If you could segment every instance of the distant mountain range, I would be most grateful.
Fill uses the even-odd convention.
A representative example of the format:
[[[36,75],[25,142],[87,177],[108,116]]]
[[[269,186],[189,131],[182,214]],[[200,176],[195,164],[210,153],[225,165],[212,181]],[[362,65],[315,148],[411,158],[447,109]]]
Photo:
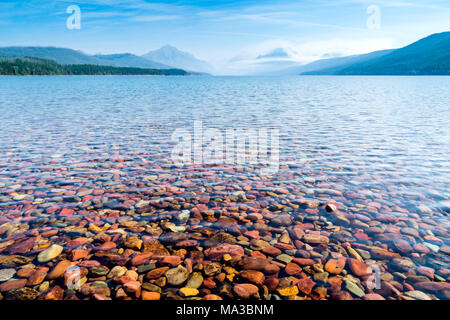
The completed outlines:
[[[237,56],[229,60],[227,67],[231,71],[239,74],[280,76],[285,75],[450,75],[450,31],[431,35],[403,48],[377,51],[365,54],[326,58],[306,64],[300,63],[302,56],[292,48],[286,47],[274,48],[267,52],[246,56]]]
[[[135,68],[160,69],[180,69],[187,70],[191,72],[198,72],[207,73],[213,70],[212,66],[205,62],[197,59],[192,55],[188,53],[180,51],[174,47],[166,46],[158,50],[150,52],[143,56],[138,56],[130,53],[103,55],[89,55],[79,51],[64,48],[48,47],[8,47],[0,48],[0,58],[16,58],[27,57],[57,61],[58,64],[65,65],[94,65]],[[152,57],[156,58],[153,61]]]
[[[155,51],[151,51],[141,57],[143,57],[152,61],[162,63],[173,67],[191,71],[209,73],[213,72],[214,68],[206,62],[198,59],[189,53],[181,51],[176,48],[172,46],[167,45]]]
[[[431,35],[403,48],[378,51],[366,54],[332,58],[319,60],[303,65],[299,63],[299,55],[296,51],[289,48],[275,48],[267,52],[250,56],[243,55],[232,58],[224,68],[226,74],[241,75],[450,75],[450,31]],[[62,65],[95,65],[117,67],[152,69],[182,69],[190,72],[205,73],[216,73],[213,67],[206,62],[198,59],[189,53],[181,51],[174,47],[168,45],[140,56],[129,53],[104,55],[90,55],[72,49],[49,47],[10,47],[0,48],[0,58],[19,58],[27,57],[52,60]]]
[[[95,55],[88,55],[80,51],[65,48],[45,47],[7,47],[3,48],[0,48],[0,57],[28,57],[51,60],[63,65],[74,65],[83,64],[122,67],[147,68],[162,69],[170,69],[171,67],[163,64],[154,62],[138,56],[131,54]]]
[[[450,32],[445,32],[431,35],[412,44],[399,49],[374,52],[369,54],[356,56],[316,61],[312,63],[298,68],[296,73],[307,75],[450,75]]]

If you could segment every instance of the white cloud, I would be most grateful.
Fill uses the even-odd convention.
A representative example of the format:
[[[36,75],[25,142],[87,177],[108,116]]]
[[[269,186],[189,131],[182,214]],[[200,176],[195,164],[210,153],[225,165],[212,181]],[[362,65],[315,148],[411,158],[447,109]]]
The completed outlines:
[[[143,22],[153,22],[158,21],[175,20],[181,17],[174,15],[146,15],[144,16],[137,16],[130,19],[130,21]]]

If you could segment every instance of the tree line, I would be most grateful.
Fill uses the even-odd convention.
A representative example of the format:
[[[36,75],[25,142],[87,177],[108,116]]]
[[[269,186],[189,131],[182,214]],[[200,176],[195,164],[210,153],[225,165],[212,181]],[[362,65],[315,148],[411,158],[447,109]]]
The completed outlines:
[[[177,69],[148,69],[128,67],[119,67],[95,65],[61,65],[54,61],[42,59],[24,57],[26,58],[0,58],[0,75],[28,76],[39,75],[168,75],[188,75],[189,73],[183,70]]]

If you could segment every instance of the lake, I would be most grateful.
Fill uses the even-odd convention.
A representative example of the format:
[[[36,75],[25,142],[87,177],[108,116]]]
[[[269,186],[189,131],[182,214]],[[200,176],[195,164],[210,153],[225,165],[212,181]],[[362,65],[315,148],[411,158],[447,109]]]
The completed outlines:
[[[118,292],[116,285],[126,272],[135,274],[146,298],[171,299],[176,297],[290,299],[450,299],[450,77],[117,77],[0,77],[0,84],[0,232],[0,291],[4,297],[17,298],[28,288],[33,299],[44,296],[83,298],[89,296],[118,298],[140,298],[141,292],[128,287]],[[79,277],[72,288],[63,276],[70,266]],[[24,265],[39,275],[25,276]],[[179,290],[187,285],[195,290]]]

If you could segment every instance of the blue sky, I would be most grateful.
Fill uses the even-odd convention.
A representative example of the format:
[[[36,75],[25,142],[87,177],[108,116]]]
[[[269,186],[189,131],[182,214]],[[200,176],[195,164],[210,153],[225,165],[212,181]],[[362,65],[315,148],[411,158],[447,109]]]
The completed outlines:
[[[219,66],[235,56],[249,56],[265,53],[276,47],[291,47],[297,52],[301,61],[307,61],[326,56],[368,52],[374,50],[405,45],[432,33],[450,31],[450,0],[338,0],[224,1],[195,0],[179,1],[110,0],[75,0],[71,1],[43,0],[0,0],[0,46],[25,45],[53,46],[74,48],[90,53],[110,53],[127,52],[142,54],[168,43]],[[67,15],[66,10],[69,5],[78,5],[81,10],[81,30],[68,30],[66,26]],[[367,8],[375,4],[380,10],[380,29],[369,29],[366,23],[369,16]]]

